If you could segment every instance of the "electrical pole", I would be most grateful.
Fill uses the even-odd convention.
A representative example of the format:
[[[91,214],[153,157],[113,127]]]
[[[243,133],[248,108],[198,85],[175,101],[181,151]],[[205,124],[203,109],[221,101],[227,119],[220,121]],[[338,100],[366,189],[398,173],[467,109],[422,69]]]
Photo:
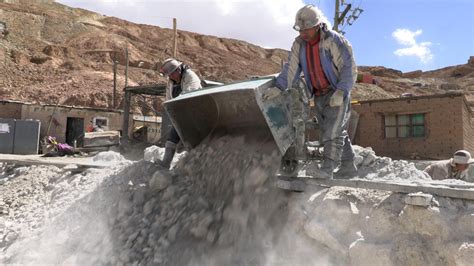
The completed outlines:
[[[339,4],[340,6],[339,0],[335,0],[335,8],[334,21],[333,30],[336,31],[340,31],[338,30],[339,20]]]
[[[354,21],[358,18],[363,11],[364,10],[358,7],[354,9],[352,9],[352,4],[344,4],[345,0],[335,0],[335,8],[334,21],[333,30],[334,30],[343,34],[346,33],[339,29],[339,25],[344,25],[344,23],[347,23],[348,25],[352,25]],[[340,6],[342,5],[346,5],[346,6],[342,12],[341,14],[340,10]],[[350,10],[351,14],[346,18],[347,15]]]

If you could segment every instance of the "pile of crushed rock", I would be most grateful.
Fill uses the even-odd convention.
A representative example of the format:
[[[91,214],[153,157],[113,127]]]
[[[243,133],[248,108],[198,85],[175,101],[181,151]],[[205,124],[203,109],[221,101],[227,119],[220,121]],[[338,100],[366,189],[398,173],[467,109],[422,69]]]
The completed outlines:
[[[127,161],[120,154],[113,152],[102,152],[91,159],[97,163],[111,165],[106,169],[88,169],[82,172],[76,173],[77,167],[72,165],[61,168],[43,165],[23,166],[12,164],[0,164],[0,252],[0,263],[5,252],[17,239],[28,238],[49,224],[56,217],[64,213],[67,208],[76,203],[77,200],[91,193],[107,178],[116,171],[128,166],[131,162]]]
[[[393,160],[388,157],[378,157],[371,148],[365,148],[355,145],[353,147],[356,155],[354,160],[358,170],[358,177],[363,179],[372,180],[379,180],[400,182],[409,181],[417,181],[419,182],[431,180],[428,174],[417,167],[414,162],[410,162],[405,160]],[[311,176],[311,172],[319,166],[314,162],[309,162],[303,166],[299,172],[299,175],[304,176]]]
[[[278,168],[279,156],[272,144],[260,143],[246,143],[243,137],[224,137],[193,150],[181,159],[173,172],[164,171],[151,162],[139,161],[106,179],[93,191],[70,206],[58,216],[37,235],[16,242],[7,249],[6,263],[25,263],[33,261],[40,263],[103,264],[170,264],[174,265],[193,264],[263,264],[261,254],[274,240],[274,232],[286,222],[279,211],[286,206],[285,193],[270,185],[269,178]]]
[[[279,165],[279,155],[272,145],[242,138],[227,136],[210,141],[178,157],[171,172],[164,171],[151,162],[163,153],[161,149],[153,148],[145,156],[148,161],[124,162],[106,170],[96,169],[77,174],[46,166],[21,168],[2,165],[2,177],[11,176],[0,188],[1,192],[16,190],[15,183],[22,183],[24,188],[32,191],[16,198],[26,197],[21,203],[1,208],[12,215],[2,212],[0,219],[1,256],[0,263],[83,264],[239,265],[246,264],[262,265],[289,264],[295,265],[336,264],[368,265],[423,264],[473,265],[474,261],[474,202],[437,197],[426,207],[407,205],[403,194],[362,189],[310,187],[305,193],[291,193],[274,188],[272,178]],[[417,169],[413,163],[375,156],[372,150],[356,147],[359,176],[372,180],[383,179],[429,180],[425,173]],[[15,229],[14,224],[30,228],[22,231]],[[8,236],[5,232],[14,230],[16,236]],[[52,213],[45,215],[47,209],[54,209]]]

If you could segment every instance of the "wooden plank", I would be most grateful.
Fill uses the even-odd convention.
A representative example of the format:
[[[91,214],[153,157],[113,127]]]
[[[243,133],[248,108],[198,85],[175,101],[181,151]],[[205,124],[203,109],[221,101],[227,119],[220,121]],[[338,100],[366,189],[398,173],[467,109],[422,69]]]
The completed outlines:
[[[84,148],[97,147],[112,146],[119,145],[120,143],[120,135],[119,131],[103,131],[101,132],[87,132],[84,134],[83,145]]]
[[[79,167],[94,168],[104,168],[108,167],[107,165],[94,162],[90,158],[66,157],[42,157],[39,155],[24,155],[4,154],[0,154],[0,162],[7,163],[22,165],[52,165],[62,167],[73,164]]]
[[[440,182],[439,181],[437,182],[425,182],[428,184],[435,186],[443,186],[443,187],[447,186],[453,188],[461,188],[470,189],[474,189],[474,185],[473,183],[465,184],[452,184]]]
[[[303,177],[307,185],[328,186],[328,187],[337,186],[349,187],[356,188],[381,190],[402,193],[411,193],[422,192],[445,197],[474,200],[474,186],[469,188],[463,187],[449,187],[450,184],[446,184],[446,187],[440,187],[441,184],[434,185],[429,183],[425,184],[404,183],[399,183],[384,181],[373,181],[356,179],[352,180],[335,179],[329,180]],[[300,177],[296,178],[300,180]]]

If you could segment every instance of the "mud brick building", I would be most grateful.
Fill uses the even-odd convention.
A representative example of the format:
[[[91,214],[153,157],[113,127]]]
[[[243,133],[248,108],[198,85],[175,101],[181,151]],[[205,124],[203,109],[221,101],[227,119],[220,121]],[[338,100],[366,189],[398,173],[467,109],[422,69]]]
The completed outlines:
[[[122,111],[96,108],[77,107],[61,105],[46,105],[20,102],[4,100],[0,100],[0,118],[7,119],[12,119],[23,120],[30,119],[40,121],[40,133],[41,137],[48,136],[54,136],[60,142],[65,142],[72,144],[74,140],[79,138],[83,135],[91,121],[96,125],[101,125],[106,130],[122,130]]]
[[[378,156],[407,159],[413,158],[430,159],[449,159],[456,150],[465,149],[474,154],[474,115],[463,93],[459,92],[436,95],[405,97],[379,100],[361,101],[351,106],[359,115],[358,124],[355,136],[355,144],[365,147],[372,147]]]

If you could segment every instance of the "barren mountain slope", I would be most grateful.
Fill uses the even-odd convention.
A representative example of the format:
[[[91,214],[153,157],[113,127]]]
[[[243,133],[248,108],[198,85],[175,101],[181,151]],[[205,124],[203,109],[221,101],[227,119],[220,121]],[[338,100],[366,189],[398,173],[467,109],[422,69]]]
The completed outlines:
[[[113,53],[106,51],[115,50],[119,64],[119,73],[118,88],[123,88],[125,81],[125,48],[128,47],[130,67],[128,85],[148,84],[165,82],[164,78],[160,77],[155,70],[155,65],[172,55],[172,45],[173,35],[172,30],[153,26],[136,24],[111,17],[107,17],[85,10],[72,8],[56,3],[21,3],[0,3],[0,21],[6,22],[10,34],[4,39],[0,39],[0,54],[2,73],[0,80],[0,97],[4,99],[51,103],[57,103],[99,107],[110,107],[113,81]],[[279,71],[281,59],[286,57],[287,52],[277,49],[266,49],[241,41],[219,38],[179,30],[178,45],[178,58],[192,65],[202,78],[227,82],[234,80],[244,79],[248,76],[272,74]]]
[[[165,29],[155,26],[136,24],[112,17],[105,16],[82,9],[72,8],[47,0],[34,2],[21,0],[0,1],[0,21],[6,22],[9,32],[7,38],[0,38],[0,99],[96,107],[111,107],[113,88],[113,58],[115,54],[118,62],[118,80],[119,102],[121,102],[122,90],[125,84],[126,47],[129,52],[129,62],[128,85],[139,85],[161,83],[166,81],[156,73],[156,65],[172,55],[173,33],[171,29]],[[266,75],[279,72],[282,59],[286,61],[287,51],[280,49],[267,49],[242,41],[198,34],[184,31],[178,31],[178,58],[191,65],[202,78],[226,82],[244,79],[250,76]],[[431,94],[459,88],[473,93],[474,89],[473,64],[467,64],[434,71],[405,73],[381,67],[359,67],[361,72],[372,73],[379,81],[377,85],[358,84],[352,96],[359,100],[395,97],[404,92],[410,92],[416,94]]]

